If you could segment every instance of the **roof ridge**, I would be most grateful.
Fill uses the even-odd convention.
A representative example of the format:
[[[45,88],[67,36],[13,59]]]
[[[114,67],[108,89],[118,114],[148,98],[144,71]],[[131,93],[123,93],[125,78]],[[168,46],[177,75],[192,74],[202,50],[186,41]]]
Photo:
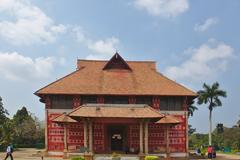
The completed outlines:
[[[131,64],[131,62],[136,63],[156,63],[156,61],[152,60],[143,60],[145,61],[138,60],[140,61],[132,60],[126,60],[126,62],[130,62]],[[77,61],[83,61],[96,62],[107,62],[110,60],[95,60],[81,59],[77,59]]]

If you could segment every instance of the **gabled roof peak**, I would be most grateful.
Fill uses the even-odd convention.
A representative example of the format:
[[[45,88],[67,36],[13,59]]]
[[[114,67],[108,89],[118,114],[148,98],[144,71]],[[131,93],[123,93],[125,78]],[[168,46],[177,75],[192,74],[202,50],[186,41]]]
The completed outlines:
[[[118,52],[116,52],[113,56],[106,64],[103,68],[103,70],[112,69],[124,69],[132,71],[130,70],[132,70],[124,59],[120,56]]]

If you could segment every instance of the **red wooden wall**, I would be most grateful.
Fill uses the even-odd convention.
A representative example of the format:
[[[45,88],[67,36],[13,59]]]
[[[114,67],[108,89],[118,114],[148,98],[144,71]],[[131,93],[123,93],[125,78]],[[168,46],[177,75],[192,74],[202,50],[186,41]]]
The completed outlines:
[[[51,120],[57,116],[61,114],[53,113],[55,114],[51,113],[53,114],[48,114],[47,120],[48,120],[47,130],[48,138],[48,150],[51,151],[63,151],[64,147],[64,130],[63,126],[56,123],[53,123]]]

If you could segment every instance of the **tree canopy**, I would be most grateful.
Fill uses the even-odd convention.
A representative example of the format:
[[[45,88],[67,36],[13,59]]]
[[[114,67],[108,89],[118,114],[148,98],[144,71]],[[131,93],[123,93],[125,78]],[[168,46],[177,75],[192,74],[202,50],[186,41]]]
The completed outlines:
[[[2,101],[2,99],[0,96],[0,146],[0,150],[3,150],[9,144],[14,144],[16,148],[17,147],[35,147],[37,143],[41,143],[43,147],[44,139],[44,128],[41,127],[39,120],[28,111],[26,107],[22,107],[21,109],[17,110],[16,114],[14,115],[12,119],[11,119],[7,117],[8,113],[6,109],[4,109]]]
[[[9,115],[8,111],[4,108],[1,96],[0,97],[0,125],[3,125],[6,120],[8,119],[7,116],[8,115]]]
[[[199,105],[204,104],[208,104],[209,114],[209,145],[212,145],[212,112],[213,108],[220,106],[222,106],[222,101],[221,103],[220,97],[225,97],[227,96],[226,91],[220,90],[219,88],[219,84],[220,83],[216,82],[211,85],[211,86],[206,84],[205,82],[203,85],[203,90],[200,90],[196,93],[198,93],[198,103]]]
[[[211,85],[213,86],[207,85],[205,82],[203,85],[203,90],[200,90],[197,92],[199,96],[198,97],[198,102],[197,102],[199,105],[204,104],[208,104],[208,107],[210,111],[213,110],[214,107],[222,106],[222,103],[220,99],[218,98],[221,97],[226,97],[227,95],[226,91],[220,90],[219,88],[219,84],[220,83],[216,82]]]

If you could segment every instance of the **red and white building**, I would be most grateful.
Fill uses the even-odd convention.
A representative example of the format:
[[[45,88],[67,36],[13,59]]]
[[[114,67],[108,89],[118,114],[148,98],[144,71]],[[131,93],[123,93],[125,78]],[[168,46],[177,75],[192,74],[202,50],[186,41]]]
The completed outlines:
[[[109,61],[87,60],[77,60],[77,70],[68,75],[42,88],[35,93],[45,105],[46,117],[46,149],[49,154],[56,155],[62,155],[65,153],[79,152],[84,148],[90,152],[95,154],[102,153],[111,153],[115,151],[128,154],[163,154],[170,153],[171,156],[187,156],[188,150],[188,124],[187,109],[188,105],[197,95],[192,91],[166,77],[157,71],[156,62],[152,61],[125,61],[117,52]]]

